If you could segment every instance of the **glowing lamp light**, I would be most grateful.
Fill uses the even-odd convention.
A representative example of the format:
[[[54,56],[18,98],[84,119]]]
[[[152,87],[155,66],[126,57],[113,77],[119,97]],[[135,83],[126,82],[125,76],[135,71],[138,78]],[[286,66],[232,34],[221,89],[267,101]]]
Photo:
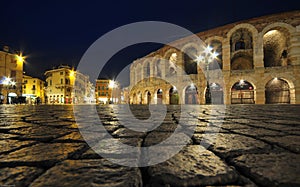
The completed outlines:
[[[74,70],[70,70],[70,77],[74,77],[75,73]]]
[[[109,87],[112,88],[114,88],[115,84],[115,81],[111,80],[109,83]]]
[[[212,51],[212,47],[208,46],[207,46],[204,51],[207,55],[208,54]]]
[[[13,81],[12,80],[11,85],[15,86],[17,84],[15,83],[17,82]]]
[[[25,57],[24,56],[23,57],[21,53],[20,55],[16,55],[17,62],[19,63],[23,63],[25,61]]]

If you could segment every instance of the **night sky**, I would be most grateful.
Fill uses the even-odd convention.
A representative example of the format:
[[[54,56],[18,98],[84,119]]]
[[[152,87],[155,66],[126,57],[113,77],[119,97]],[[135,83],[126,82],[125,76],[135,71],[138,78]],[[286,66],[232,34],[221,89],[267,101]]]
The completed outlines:
[[[118,27],[131,23],[139,21],[162,21],[172,23],[185,28],[195,33],[238,21],[270,14],[300,9],[300,1],[296,0],[265,0],[237,1],[231,0],[223,1],[154,1],[132,1],[79,1],[75,3],[71,1],[7,1],[1,1],[1,8],[0,15],[1,19],[0,40],[0,45],[8,45],[14,49],[22,51],[27,56],[27,61],[24,68],[26,74],[44,79],[43,75],[44,71],[60,64],[67,64],[76,67],[84,53],[91,44],[104,34]],[[147,54],[161,47],[161,44],[139,44],[125,49],[116,54],[112,58],[104,69],[100,76],[114,77],[124,67],[129,64],[134,60]]]

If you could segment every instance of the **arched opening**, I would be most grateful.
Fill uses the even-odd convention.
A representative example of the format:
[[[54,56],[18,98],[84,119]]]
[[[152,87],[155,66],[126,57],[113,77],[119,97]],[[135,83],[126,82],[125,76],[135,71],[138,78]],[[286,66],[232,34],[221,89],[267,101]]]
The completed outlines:
[[[266,84],[265,90],[266,104],[289,104],[290,102],[290,89],[288,83],[284,80],[277,78],[275,78],[271,80]]]
[[[147,92],[146,90],[144,96],[145,98],[144,102],[145,101],[144,103],[149,105],[150,103],[151,105],[151,93],[147,90]]]
[[[150,76],[150,64],[151,63],[147,62],[145,68],[145,78],[151,77]]]
[[[192,74],[197,74],[197,63],[195,59],[195,58],[197,55],[197,50],[195,48],[191,47],[190,47],[186,50],[184,51],[188,52],[184,54],[184,68],[187,75]]]
[[[231,69],[234,70],[244,70],[253,69],[254,66],[253,61],[253,44],[252,33],[248,30],[244,28],[243,28],[236,30],[232,35],[230,39],[231,51]]]
[[[217,83],[212,83],[210,84],[211,98],[211,103],[205,103],[208,104],[222,104],[224,103],[223,88]]]
[[[222,57],[222,44],[221,42],[217,40],[214,40],[209,43],[211,43],[210,46],[212,47],[213,51],[217,53],[218,55],[209,65],[209,69],[211,70],[222,69],[223,67],[222,60],[223,62]]]
[[[154,70],[155,72],[156,77],[160,77],[158,78],[162,77],[161,69],[161,65],[160,60],[157,60],[155,64]]]
[[[132,102],[133,104],[137,104],[137,97],[135,93],[134,93],[132,98]]]
[[[185,90],[185,104],[199,104],[198,100],[198,96],[197,87],[193,84],[189,85]]]
[[[163,93],[162,89],[158,89],[157,94],[157,102],[155,103],[159,104],[162,104],[163,102]]]
[[[243,41],[237,41],[235,44],[235,50],[237,51],[238,50],[245,49],[245,42]]]
[[[252,41],[253,41],[252,37],[252,33],[248,30],[244,28],[239,28],[241,29],[236,30],[232,35],[230,39],[231,49],[232,52],[235,52],[240,50],[244,50],[253,49],[253,45]]]
[[[237,82],[232,86],[231,91],[231,103],[234,104],[253,104],[255,103],[254,98],[254,88],[252,84],[246,81],[242,80],[238,81],[240,82]]]
[[[10,92],[9,94],[8,92],[7,99],[7,104],[13,104],[17,103],[17,97],[18,97],[16,93],[12,92]]]
[[[138,92],[137,97],[137,104],[142,104],[142,96],[141,92]]]
[[[177,74],[177,66],[176,68],[177,60],[177,53],[174,52],[174,54],[173,52],[169,58],[169,62],[168,69],[166,72],[167,72],[167,76],[172,76]]]
[[[173,105],[179,104],[179,97],[178,92],[176,88],[176,87],[173,86],[169,91],[169,103],[171,104],[175,104]]]
[[[138,64],[136,70],[136,83],[137,83],[142,80],[143,76],[142,78],[142,72],[143,72],[142,68],[140,64]]]
[[[280,30],[271,30],[266,33],[263,37],[263,41],[264,59],[264,66],[267,67],[283,66],[287,66],[288,64],[288,50],[287,52],[288,46],[288,34],[284,31]]]

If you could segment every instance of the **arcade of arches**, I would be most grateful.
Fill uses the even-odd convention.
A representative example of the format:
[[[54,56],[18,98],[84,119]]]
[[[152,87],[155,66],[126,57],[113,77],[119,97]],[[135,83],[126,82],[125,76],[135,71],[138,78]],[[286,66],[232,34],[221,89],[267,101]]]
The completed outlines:
[[[196,34],[204,43],[203,47],[191,40],[187,37],[176,42],[176,47],[166,46],[142,58],[135,60],[130,67],[130,103],[133,104],[300,104],[300,10],[287,13],[267,16],[260,18],[245,21],[238,24],[231,24],[205,32]],[[198,55],[202,53],[204,45],[209,45],[213,51],[217,53],[217,57],[210,62],[207,67],[196,60]],[[205,103],[207,97],[211,97],[211,103]],[[207,87],[207,82],[209,82],[209,92],[209,96],[206,91]],[[209,75],[209,81],[205,80],[207,75]],[[171,77],[173,81],[168,81]],[[265,25],[261,23],[265,21]]]

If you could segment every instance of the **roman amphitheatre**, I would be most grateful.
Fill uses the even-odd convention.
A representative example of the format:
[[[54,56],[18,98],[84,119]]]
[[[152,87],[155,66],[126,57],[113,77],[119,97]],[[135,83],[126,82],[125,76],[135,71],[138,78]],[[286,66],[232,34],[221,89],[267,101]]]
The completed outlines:
[[[131,104],[300,104],[300,11],[292,11],[260,17],[229,24],[195,34],[198,37],[204,42],[203,46],[193,42],[189,36],[172,42],[172,45],[166,45],[159,49],[141,58],[135,60],[130,67],[130,88],[129,99]]]

